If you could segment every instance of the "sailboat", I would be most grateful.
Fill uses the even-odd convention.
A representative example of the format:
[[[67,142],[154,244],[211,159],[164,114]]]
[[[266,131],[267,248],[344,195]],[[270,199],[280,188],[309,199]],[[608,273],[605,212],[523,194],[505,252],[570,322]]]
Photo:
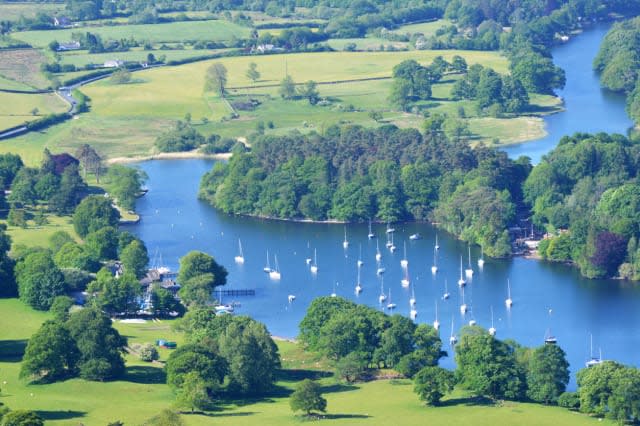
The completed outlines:
[[[388,298],[389,302],[387,305],[387,309],[392,310],[396,308],[396,304],[391,301],[391,288],[389,288],[389,294]]]
[[[409,300],[410,306],[413,307],[416,305],[416,301],[414,289],[414,287],[412,284],[412,291],[411,298]]]
[[[422,238],[420,234],[421,233],[414,233],[409,236],[409,239],[414,241]]]
[[[490,308],[491,310],[491,326],[488,331],[491,336],[495,336],[497,330],[496,329],[494,326],[493,309],[492,305]]]
[[[381,278],[381,292],[379,297],[379,301],[381,305],[387,298],[386,294],[384,293],[384,289],[383,278]]]
[[[295,300],[296,296],[292,294],[289,294],[288,297],[288,302],[291,303]]]
[[[242,247],[240,239],[238,240],[239,246],[239,253],[234,259],[237,264],[242,264],[244,263],[244,259]]]
[[[274,269],[269,272],[269,277],[274,280],[280,280],[281,276],[278,265],[277,256],[278,255],[274,255],[275,269]]]
[[[557,344],[557,338],[551,333],[551,329],[549,326],[546,331],[544,340],[545,344],[549,344],[553,345]],[[548,310],[549,316],[550,318],[553,312],[551,308]]]
[[[396,248],[396,246],[394,244],[394,235],[395,234],[391,233],[391,246],[389,248],[392,253],[395,252]]]
[[[443,300],[445,300],[449,299],[450,295],[447,288],[447,281],[445,278],[445,291],[443,295]]]
[[[389,234],[395,232],[395,229],[390,226],[390,222],[387,222],[387,226],[386,233]]]
[[[391,240],[393,233],[387,233],[387,240],[386,245],[385,243],[386,248],[390,248],[393,244]]]
[[[485,263],[483,255],[483,248],[481,245],[481,254],[480,258],[477,261],[478,266],[481,270],[484,266],[484,262]]]
[[[455,334],[454,333],[454,319],[452,315],[451,326],[451,330],[449,342],[451,347],[453,347],[457,342],[457,338]]]
[[[372,232],[372,228],[371,219],[369,219],[369,224],[368,239],[372,239],[375,238],[375,234]]]
[[[438,331],[440,326],[440,324],[438,318],[438,304],[436,299],[435,306],[435,319],[433,323],[433,326],[436,331]]]
[[[465,286],[466,284],[466,282],[462,274],[462,255],[460,258],[460,277],[458,281],[458,285],[461,287]]]
[[[378,262],[377,264],[377,268],[376,273],[377,275],[381,275],[385,273],[386,269],[382,266],[381,262]]]
[[[358,268],[362,267],[364,263],[361,259],[362,259],[362,254],[361,256],[362,250],[362,246],[360,243],[359,248],[359,257],[357,263]]]
[[[403,245],[403,259],[400,260],[401,267],[405,268],[408,266],[408,262],[406,252],[406,242],[404,242]]]
[[[465,276],[466,274],[467,278],[471,278],[472,277],[474,272],[471,266],[470,243],[468,246],[468,267],[465,271]]]
[[[375,258],[377,262],[380,262],[381,258],[381,253],[379,249],[379,244],[377,239],[376,241],[376,253]]]
[[[234,309],[232,305],[228,304],[223,304],[222,301],[222,289],[220,289],[218,299],[219,297],[218,305],[214,306],[214,310],[216,314],[229,314],[233,313]]]
[[[437,252],[434,247],[434,261],[432,266],[431,269],[432,274],[436,274],[438,270],[437,263]]]
[[[435,250],[439,250],[440,248],[440,247],[438,243],[438,234],[436,234],[435,240],[435,244],[434,246]]]
[[[335,285],[334,283],[332,294],[331,292],[331,297],[333,298],[337,297],[336,288],[337,282]]]
[[[464,291],[464,286],[462,289],[462,303],[460,306],[460,312],[465,315],[468,310],[468,307],[466,303],[465,304]]]
[[[603,362],[602,357],[601,350],[600,352],[600,356],[598,357],[594,357],[593,352],[593,337],[591,333],[590,335],[590,359],[584,364],[589,368],[595,366],[602,363]]]
[[[316,274],[318,272],[317,259],[317,249],[314,248],[314,258],[313,263],[310,268],[310,270],[312,274]]]
[[[403,288],[409,287],[410,283],[408,269],[409,268],[404,268],[404,276],[401,281],[401,284]]]
[[[267,273],[271,273],[272,270],[270,266],[269,259],[269,253],[267,249],[267,258],[266,265],[263,269],[264,272]]]
[[[308,256],[305,260],[306,264],[309,265],[311,264],[312,259],[309,257]],[[310,245],[308,241],[307,244],[307,249],[310,249]]]
[[[347,249],[349,245],[349,243],[347,239],[347,234],[346,225],[344,228],[344,237],[343,244],[342,244],[344,249]]]
[[[513,303],[511,296],[510,287],[510,282],[508,278],[508,296],[505,302],[506,307],[509,309],[512,307]]]
[[[360,283],[360,268],[358,265],[357,270],[357,281],[356,285],[355,290],[356,295],[360,294],[361,290],[362,292],[362,287]]]

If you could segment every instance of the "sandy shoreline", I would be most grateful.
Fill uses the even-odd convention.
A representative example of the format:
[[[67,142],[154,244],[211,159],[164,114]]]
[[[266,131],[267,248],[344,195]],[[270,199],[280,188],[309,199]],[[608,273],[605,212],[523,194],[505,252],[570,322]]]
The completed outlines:
[[[190,151],[186,152],[179,152],[163,153],[126,157],[118,157],[108,158],[105,162],[108,164],[122,164],[154,160],[169,160],[173,159],[177,160],[182,159],[196,159],[200,158],[204,159],[227,160],[231,157],[232,153],[207,154],[195,151]]]

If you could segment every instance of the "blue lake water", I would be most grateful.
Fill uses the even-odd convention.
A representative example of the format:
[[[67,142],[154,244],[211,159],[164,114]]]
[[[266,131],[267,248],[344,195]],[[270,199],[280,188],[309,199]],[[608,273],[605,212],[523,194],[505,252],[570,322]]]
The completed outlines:
[[[466,245],[443,233],[439,233],[438,274],[431,274],[436,230],[427,224],[395,224],[395,254],[386,249],[386,224],[374,224],[373,231],[379,239],[368,240],[368,224],[353,224],[346,227],[349,248],[343,249],[344,227],[340,225],[283,222],[227,216],[196,199],[200,177],[212,167],[212,160],[153,161],[138,164],[149,176],[149,192],[136,203],[142,220],[128,228],[144,240],[152,257],[161,255],[163,264],[177,271],[179,258],[191,250],[200,250],[211,254],[229,270],[227,289],[256,289],[255,297],[238,297],[223,302],[240,302],[237,313],[249,315],[265,323],[274,335],[294,338],[307,307],[314,298],[334,294],[381,309],[379,299],[382,284],[385,292],[397,306],[394,312],[408,316],[412,286],[417,301],[418,321],[431,323],[435,320],[437,303],[442,336],[447,350],[452,320],[455,330],[473,320],[487,328],[491,326],[491,308],[498,337],[514,339],[526,346],[540,346],[547,332],[553,334],[567,353],[573,373],[583,367],[590,354],[589,335],[593,334],[594,350],[602,349],[603,358],[640,366],[637,349],[640,345],[640,309],[640,288],[623,282],[582,279],[574,268],[519,258],[504,260],[487,259],[483,269],[478,268],[479,247],[471,247],[471,263],[475,272],[463,294],[470,311],[461,316],[462,293],[458,287],[461,255],[466,269],[468,253]],[[555,145],[560,136],[580,130],[593,131],[597,130],[625,132],[631,122],[624,114],[624,100],[601,91],[591,71],[591,62],[607,27],[598,27],[553,50],[555,59],[567,72],[568,86],[562,93],[568,111],[547,118],[550,136],[542,140],[509,148],[510,156],[529,155],[536,161]],[[264,271],[268,250],[272,268],[276,255],[282,279],[273,282]],[[404,273],[400,265],[406,243],[410,288],[402,288]],[[382,278],[376,274],[376,240],[380,246],[385,273]],[[364,262],[361,272],[362,294],[355,295],[358,258]],[[305,259],[313,257],[314,249],[317,253],[318,273],[312,275]],[[245,263],[239,266],[233,261],[238,252],[238,240],[242,241]],[[514,304],[511,310],[505,309],[508,279]],[[420,241],[409,241],[409,235],[418,232],[424,237]],[[451,298],[443,300],[446,279]],[[453,366],[453,356],[442,361],[444,366]],[[295,301],[288,303],[288,295],[296,295]]]

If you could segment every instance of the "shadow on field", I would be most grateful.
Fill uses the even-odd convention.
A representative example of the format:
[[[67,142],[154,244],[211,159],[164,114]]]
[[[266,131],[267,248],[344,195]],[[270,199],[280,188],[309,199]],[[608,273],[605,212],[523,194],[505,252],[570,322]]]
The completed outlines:
[[[370,418],[371,416],[364,414],[323,414],[321,417],[324,419],[330,419],[334,420],[345,419],[363,419]]]
[[[235,417],[243,417],[250,416],[256,414],[256,412],[251,412],[247,411],[245,412],[227,412],[211,413],[201,414],[208,417],[216,418]]]
[[[277,376],[278,380],[289,381],[300,381],[305,379],[309,379],[316,380],[322,378],[330,377],[332,374],[331,372],[323,371],[300,369],[283,369],[278,371]]]
[[[0,341],[0,360],[7,362],[20,362],[22,357],[24,354],[28,342],[25,338],[25,340],[4,340]]]
[[[86,416],[86,412],[69,410],[63,411],[56,411],[38,410],[34,412],[39,416],[46,421],[63,420],[67,420]]]
[[[322,393],[338,393],[351,391],[359,389],[357,386],[338,383],[326,386],[322,386]]]
[[[455,406],[459,405],[474,406],[487,406],[494,405],[496,401],[483,397],[479,396],[477,397],[470,397],[456,398],[445,400],[440,402],[439,406],[443,407],[444,406]]]
[[[155,367],[134,365],[126,368],[126,372],[123,380],[135,383],[144,384],[162,384],[166,382],[166,375],[162,369]]]

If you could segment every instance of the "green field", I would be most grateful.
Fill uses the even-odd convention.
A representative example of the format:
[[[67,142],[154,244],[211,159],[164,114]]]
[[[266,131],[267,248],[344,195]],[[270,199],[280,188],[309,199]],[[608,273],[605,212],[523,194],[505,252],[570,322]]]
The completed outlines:
[[[56,4],[52,3],[43,3],[29,2],[25,3],[13,2],[10,3],[0,2],[0,16],[2,20],[17,21],[22,15],[26,18],[34,18],[38,12],[46,13],[52,15],[64,11],[65,7],[64,3],[60,3]]]
[[[6,78],[36,89],[43,89],[49,87],[49,82],[40,71],[40,66],[46,62],[46,57],[39,50],[33,49],[14,49],[12,50],[4,50],[0,51],[0,75]],[[10,88],[4,87],[0,86],[0,88]]]
[[[49,239],[52,234],[58,231],[65,231],[74,236],[76,235],[71,221],[71,217],[61,217],[51,215],[47,217],[49,223],[42,226],[37,226],[29,219],[27,228],[8,226],[7,232],[10,236],[12,240],[12,244],[31,246],[49,247]]]
[[[103,39],[128,39],[132,38],[139,41],[147,41],[152,43],[196,41],[202,40],[207,41],[227,41],[234,37],[245,37],[249,35],[249,28],[240,26],[223,20],[212,20],[208,21],[178,22],[163,24],[135,25],[125,25],[94,27],[83,29],[98,35]],[[71,40],[71,34],[79,29],[64,29],[52,31],[32,31],[12,33],[14,38],[28,43],[36,47],[45,47],[53,40],[64,42]]]
[[[396,49],[405,49],[409,47],[409,43],[392,41],[383,38],[373,37],[367,37],[365,38],[337,39],[331,39],[327,41],[328,45],[335,50],[344,50],[346,45],[351,44],[355,44],[357,50],[366,51],[379,51],[382,45],[386,51],[391,45]]]
[[[138,361],[129,355],[127,359],[127,374],[122,380],[103,383],[75,379],[48,385],[27,385],[18,378],[20,364],[16,355],[22,352],[29,336],[48,318],[48,314],[34,311],[15,299],[2,299],[0,304],[0,379],[3,383],[1,400],[11,408],[36,410],[52,426],[103,425],[119,419],[128,425],[138,425],[161,410],[170,407],[175,397],[164,383],[164,375],[158,366]],[[444,401],[443,407],[427,408],[420,403],[412,391],[413,387],[409,380],[380,380],[362,384],[348,385],[336,382],[331,376],[321,380],[328,403],[327,412],[322,423],[342,425],[376,425],[381,424],[422,425],[426,424],[474,426],[513,425],[567,425],[612,424],[559,408],[532,404],[506,402],[492,406],[472,399],[458,391]],[[303,419],[290,411],[287,395],[297,382],[323,367],[323,363],[301,351],[297,344],[278,342],[285,370],[277,384],[278,392],[268,397],[251,400],[226,401],[219,403],[219,409],[207,415],[182,415],[188,425],[194,426],[220,423],[238,425],[298,425]],[[125,324],[117,321],[114,326],[133,343],[153,342],[157,338],[174,339],[180,344],[183,340],[181,335],[170,330],[171,320],[141,324]],[[165,360],[169,352],[163,351],[160,358]]]
[[[54,113],[64,112],[68,110],[68,104],[61,99],[58,95],[52,93],[44,94],[20,94],[0,92],[0,130],[21,124],[27,121],[31,121],[38,118],[43,115]],[[39,108],[38,116],[34,116],[31,111],[35,108]]]
[[[423,23],[404,25],[400,27],[396,30],[394,32],[405,34],[406,33],[413,34],[418,33],[422,33],[426,37],[434,36],[436,31],[444,26],[452,25],[452,22],[446,19],[441,19],[435,21]]]

